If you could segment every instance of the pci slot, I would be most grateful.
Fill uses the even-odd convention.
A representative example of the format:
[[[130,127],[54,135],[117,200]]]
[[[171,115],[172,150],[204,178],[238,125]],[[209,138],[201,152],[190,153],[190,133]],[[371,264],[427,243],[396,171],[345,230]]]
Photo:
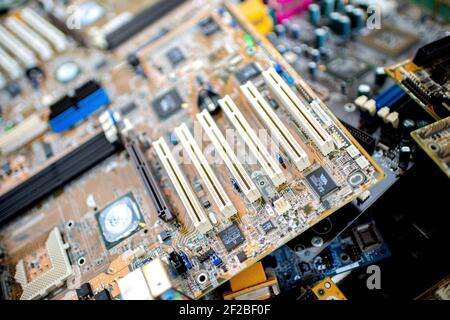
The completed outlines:
[[[240,87],[245,96],[255,111],[264,122],[269,129],[272,135],[281,146],[300,171],[303,170],[309,166],[310,162],[306,153],[272,109],[253,83],[250,81]]]
[[[126,143],[126,149],[129,154],[142,181],[157,211],[158,218],[159,218],[166,222],[169,222],[175,219],[175,216],[170,209],[153,173],[150,168],[137,141],[135,140],[131,140]]]
[[[65,35],[59,30],[49,22],[42,17],[30,8],[25,8],[21,10],[20,16],[23,20],[36,31],[51,43],[58,52],[62,52],[66,50],[68,45],[68,41]]]
[[[206,233],[212,229],[213,227],[209,221],[192,189],[185,178],[175,160],[165,140],[162,137],[153,143],[153,145],[159,158],[178,194],[192,223],[197,230],[202,233]]]
[[[43,61],[47,61],[52,58],[53,52],[49,45],[34,31],[20,20],[14,17],[11,17],[6,19],[5,23],[7,27],[17,35],[23,42],[28,44],[38,55]]]
[[[0,47],[0,68],[1,68],[6,72],[10,79],[15,80],[16,80],[23,75],[23,71],[17,61],[15,60],[7,53]]]
[[[306,107],[302,103],[287,84],[273,68],[270,69],[262,73],[266,83],[281,102],[289,111],[304,131],[312,140],[323,154],[327,155],[335,149],[332,137],[324,130],[318,121],[314,118]]]
[[[8,31],[4,27],[0,26],[0,43],[8,50],[18,58],[23,65],[27,68],[31,68],[37,66],[37,61],[36,57],[32,51],[27,47],[26,47],[20,42]]]
[[[266,174],[267,174],[274,184],[277,187],[286,182],[286,179],[276,161],[270,155],[265,146],[264,146],[232,100],[230,96],[226,95],[223,99],[219,100],[219,104],[229,120],[237,130],[240,135],[257,159]]]
[[[238,184],[240,189],[250,202],[254,202],[260,198],[261,196],[258,190],[253,182],[232,150],[232,149],[219,129],[210,114],[205,110],[197,115],[197,119],[213,144],[220,156]]]
[[[238,212],[237,211],[230,199],[221,185],[218,179],[208,163],[200,148],[187,127],[184,123],[175,129],[176,134],[180,141],[184,149],[187,153],[195,166],[213,199],[219,209],[219,211],[223,213],[226,218],[229,218]]]

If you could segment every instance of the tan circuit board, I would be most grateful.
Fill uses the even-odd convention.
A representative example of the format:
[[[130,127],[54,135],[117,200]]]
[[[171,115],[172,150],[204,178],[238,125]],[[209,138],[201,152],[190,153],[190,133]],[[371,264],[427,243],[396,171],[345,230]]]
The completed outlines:
[[[192,267],[174,280],[175,287],[191,298],[199,298],[328,216],[382,179],[385,174],[357,143],[317,96],[272,47],[245,22],[234,5],[226,3],[223,12],[219,14],[220,1],[199,1],[182,5],[168,16],[189,17],[175,27],[167,19],[139,34],[141,40],[153,34],[164,24],[173,26],[166,35],[139,51],[139,57],[148,77],[144,79],[124,63],[116,63],[101,76],[102,83],[109,91],[113,104],[110,109],[117,111],[128,101],[135,101],[137,109],[125,117],[131,125],[126,134],[139,137],[150,144],[160,141],[144,151],[146,159],[155,172],[164,195],[178,218],[173,222],[165,222],[157,218],[155,208],[134,169],[134,165],[126,151],[113,156],[2,229],[1,233],[11,269],[20,260],[37,251],[31,244],[45,236],[57,225],[69,246],[68,253],[74,272],[63,289],[54,298],[68,297],[81,283],[90,282],[96,292],[107,287],[115,298],[120,298],[116,280],[156,256],[169,263],[170,252],[184,252]],[[216,148],[199,120],[196,94],[202,86],[195,80],[199,74],[223,97],[221,112],[212,118],[220,132],[234,132],[235,154],[249,146],[248,129],[268,133],[265,148],[258,146],[249,150],[260,155],[250,161],[242,161],[242,167],[256,187],[253,194],[261,194],[252,202],[252,193],[239,192],[230,181],[232,173],[223,162],[209,164],[219,184],[212,180],[208,183],[222,187],[236,213],[228,213],[213,196],[205,179],[194,162],[179,164],[181,174],[167,170],[175,164],[160,154],[188,155],[183,143],[199,144],[200,152],[211,156]],[[99,226],[100,214],[123,197],[134,200],[141,218],[134,231],[125,238],[108,245]],[[182,100],[181,108],[166,118],[159,117],[153,101],[174,89]],[[251,64],[256,65],[259,73],[250,80],[253,85],[242,88],[235,75],[238,71]],[[237,226],[242,238],[238,245],[227,248],[219,234],[232,226]],[[199,31],[198,23],[210,16],[221,29],[207,38]],[[207,219],[197,223],[187,208],[184,197],[191,202],[199,202]],[[279,102],[280,107],[263,113],[252,104],[265,99]],[[176,66],[167,59],[167,52],[176,47],[182,51],[185,59]],[[332,180],[332,189],[322,191],[310,184],[318,177]],[[287,85],[287,80],[274,72],[273,63],[278,63],[297,86]],[[271,152],[279,137],[300,148],[288,150],[288,143],[275,153]],[[211,259],[201,262],[200,257],[211,250],[220,258],[221,264]],[[184,123],[195,140],[180,141],[179,135],[187,132],[179,126]],[[243,39],[250,36],[254,44],[250,47]],[[115,54],[125,56],[125,50],[122,46]],[[245,254],[245,261],[238,261],[237,253]],[[157,239],[163,232],[168,236],[168,240]],[[16,298],[20,298],[20,287],[16,285]],[[276,159],[279,153],[284,160],[283,165]],[[177,145],[170,144],[175,132]],[[174,186],[177,176],[182,188]],[[263,228],[268,221],[271,226],[270,230]],[[298,162],[291,161],[294,153],[298,158]],[[96,124],[95,118],[84,125]],[[77,144],[76,137],[67,139]],[[81,126],[73,132],[83,132]],[[205,210],[205,201],[211,205]],[[138,47],[136,39],[131,42]],[[300,104],[305,108],[295,109]],[[244,121],[249,124],[240,127]],[[280,123],[286,127],[280,130]]]

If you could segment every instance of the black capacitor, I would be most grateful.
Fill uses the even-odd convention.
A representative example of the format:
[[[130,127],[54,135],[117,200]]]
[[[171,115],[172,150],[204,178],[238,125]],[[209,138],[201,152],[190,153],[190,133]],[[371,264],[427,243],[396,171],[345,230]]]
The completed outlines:
[[[406,170],[408,167],[410,162],[411,156],[411,149],[410,147],[405,145],[400,148],[399,161],[398,165],[402,170]]]
[[[408,141],[411,140],[411,136],[410,133],[416,129],[416,125],[414,121],[414,120],[407,118],[408,119],[404,119],[401,124],[401,138]]]
[[[205,89],[201,89],[198,94],[198,98],[197,101],[198,107],[201,111],[206,109],[210,114],[215,114],[220,111],[220,106],[218,100],[220,100],[220,96],[212,89],[211,88],[207,88]]]
[[[375,71],[374,78],[374,82],[377,87],[379,87],[383,86],[387,78],[387,75],[383,67],[377,67]]]

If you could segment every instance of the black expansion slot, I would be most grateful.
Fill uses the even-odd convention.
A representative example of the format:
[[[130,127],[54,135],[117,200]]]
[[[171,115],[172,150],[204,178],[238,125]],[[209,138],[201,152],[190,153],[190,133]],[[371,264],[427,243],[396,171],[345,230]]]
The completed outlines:
[[[112,144],[108,141],[103,132],[101,132],[86,142],[57,161],[50,164],[46,167],[17,186],[0,196],[0,224],[17,215],[23,213],[45,197],[49,195],[59,188],[65,185],[99,163],[115,153],[121,148],[121,144]]]
[[[112,50],[118,47],[152,24],[160,19],[177,7],[182,4],[186,0],[162,0],[138,13],[132,20],[126,23],[110,33],[106,35],[107,49]]]
[[[175,215],[173,213],[170,209],[153,173],[150,168],[146,160],[138,142],[135,140],[131,140],[126,143],[125,147],[135,165],[135,168],[141,179],[153,203],[157,210],[157,214],[159,218],[166,222],[169,222],[175,219]]]

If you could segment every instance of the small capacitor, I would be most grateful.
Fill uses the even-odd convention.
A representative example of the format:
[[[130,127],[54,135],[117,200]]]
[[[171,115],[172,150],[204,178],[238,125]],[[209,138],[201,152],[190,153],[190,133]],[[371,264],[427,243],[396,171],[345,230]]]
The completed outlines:
[[[308,68],[310,76],[314,79],[315,78],[317,74],[317,70],[318,68],[316,63],[315,62],[311,62],[308,64]]]
[[[354,30],[358,32],[359,31],[364,27],[364,12],[363,10],[359,8],[355,8],[352,12],[350,16],[351,20],[351,25]]]
[[[398,164],[400,169],[405,170],[408,168],[410,162],[411,156],[411,149],[410,147],[405,145],[400,148],[399,162]]]
[[[320,49],[326,45],[327,38],[327,34],[325,30],[323,28],[319,28],[315,30],[316,44],[316,48]]]
[[[289,35],[292,39],[297,40],[299,40],[301,36],[301,27],[297,24],[290,24],[289,29]]]
[[[335,7],[336,11],[343,11],[344,9],[344,7],[345,5],[343,0],[336,0],[335,3]]]
[[[339,21],[341,14],[338,12],[333,12],[330,16],[330,28],[334,31],[332,32],[338,33]]]
[[[286,26],[282,24],[277,24],[275,27],[275,33],[276,33],[278,37],[282,38],[286,37]]]
[[[319,50],[317,49],[313,49],[311,52],[312,60],[317,63],[321,62],[320,61],[321,54]]]
[[[377,67],[375,71],[375,77],[374,82],[377,87],[379,87],[383,86],[387,78],[387,75],[383,67]]]
[[[358,98],[360,96],[365,96],[369,98],[370,98],[371,88],[369,85],[365,84],[360,84],[362,85],[359,85],[357,90],[358,94]]]
[[[321,4],[322,14],[327,17],[331,16],[330,15],[334,10],[335,4],[335,0],[322,0]]]
[[[310,4],[308,8],[309,16],[309,21],[312,25],[317,27],[319,25],[321,17],[321,11],[319,5],[315,4]]]
[[[302,56],[303,51],[301,46],[295,46],[292,48],[292,52],[296,54],[296,55],[300,57],[301,56]]]
[[[342,38],[346,40],[350,39],[351,33],[351,22],[349,17],[341,15],[338,22],[338,34],[343,37]]]
[[[349,4],[347,5],[345,5],[344,10],[345,14],[348,16],[350,16],[353,12],[355,8],[353,5]]]

